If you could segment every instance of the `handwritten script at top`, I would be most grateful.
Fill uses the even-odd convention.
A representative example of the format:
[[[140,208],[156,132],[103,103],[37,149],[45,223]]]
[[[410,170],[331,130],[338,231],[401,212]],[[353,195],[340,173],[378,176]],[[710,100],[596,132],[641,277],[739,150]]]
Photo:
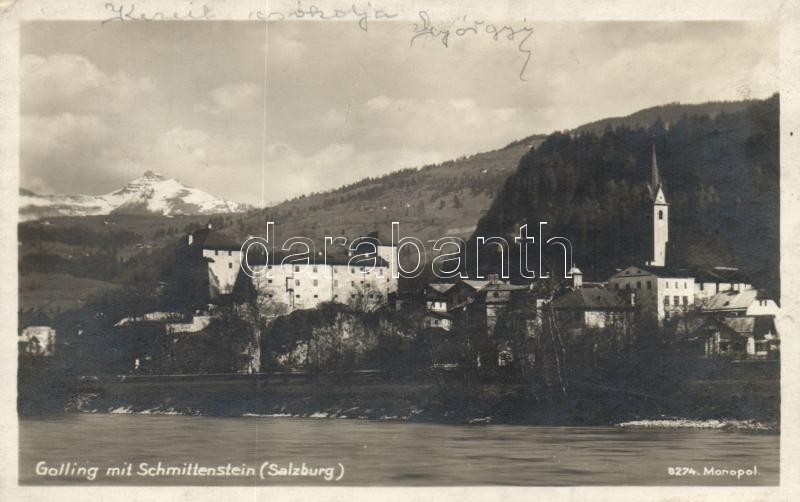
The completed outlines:
[[[449,23],[441,23],[434,25],[426,11],[420,11],[418,14],[420,21],[413,24],[413,33],[410,43],[412,47],[417,38],[424,37],[439,39],[444,47],[449,47],[451,37],[460,37],[486,35],[490,37],[495,41],[505,40],[510,41],[517,41],[517,50],[525,55],[525,59],[519,73],[519,78],[525,81],[525,73],[531,58],[532,52],[526,45],[534,30],[526,25],[516,26],[506,24],[500,25],[482,20],[475,20],[467,21],[466,15],[454,19]]]
[[[532,56],[532,50],[526,46],[533,33],[533,29],[527,25],[525,20],[520,24],[499,24],[477,19],[468,21],[468,15],[453,18],[449,21],[434,23],[427,11],[422,10],[417,13],[418,21],[412,23],[410,45],[414,46],[416,40],[423,38],[438,40],[444,48],[449,48],[452,40],[472,36],[487,36],[496,42],[504,41],[515,42],[517,50],[525,56],[518,77],[525,81],[525,74]],[[397,18],[399,13],[373,7],[371,2],[359,5],[353,3],[349,9],[323,9],[312,4],[305,8],[298,0],[297,7],[284,11],[250,10],[247,17],[251,20],[270,22],[278,22],[286,20],[354,20],[362,31],[368,31],[372,21],[385,21]],[[186,8],[167,11],[145,11],[138,8],[135,3],[125,3],[117,4],[109,2],[104,4],[104,9],[113,15],[103,20],[101,24],[118,21],[213,20],[217,18],[208,4],[198,5],[190,4]]]

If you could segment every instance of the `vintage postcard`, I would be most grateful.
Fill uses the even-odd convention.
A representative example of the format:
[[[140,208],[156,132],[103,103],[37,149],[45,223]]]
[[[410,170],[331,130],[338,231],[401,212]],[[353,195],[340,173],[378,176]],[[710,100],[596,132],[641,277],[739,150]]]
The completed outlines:
[[[223,499],[414,498],[724,499],[790,500],[796,477],[795,447],[797,256],[797,5],[766,2],[748,9],[732,2],[660,4],[518,3],[334,1],[240,2],[81,1],[74,7],[34,0],[2,3],[2,147],[4,389],[2,499]]]

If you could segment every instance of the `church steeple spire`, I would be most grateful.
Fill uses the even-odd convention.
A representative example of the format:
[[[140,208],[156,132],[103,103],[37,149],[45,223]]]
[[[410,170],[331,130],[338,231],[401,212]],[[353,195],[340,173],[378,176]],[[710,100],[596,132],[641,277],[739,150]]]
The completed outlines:
[[[655,194],[658,190],[661,184],[660,179],[657,161],[655,145],[653,143],[652,148],[652,154],[651,177],[651,191]]]

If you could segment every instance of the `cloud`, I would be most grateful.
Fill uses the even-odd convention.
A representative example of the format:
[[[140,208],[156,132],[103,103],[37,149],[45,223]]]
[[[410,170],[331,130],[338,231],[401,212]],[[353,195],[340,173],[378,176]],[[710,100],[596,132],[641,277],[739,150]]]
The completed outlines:
[[[422,99],[403,97],[393,97],[382,94],[368,99],[363,105],[352,108],[353,118],[347,122],[353,129],[351,137],[356,141],[362,141],[376,147],[389,144],[398,146],[398,138],[402,136],[402,145],[417,150],[427,150],[456,155],[501,147],[513,139],[531,134],[534,129],[534,117],[527,115],[519,108],[482,106],[472,98]],[[328,111],[318,121],[323,124],[334,112]]]
[[[73,183],[77,187],[80,183],[97,176],[97,168],[104,148],[111,140],[113,133],[110,127],[99,117],[65,113],[52,116],[23,116],[21,122],[21,136],[22,186],[26,186],[28,182],[43,191],[63,191],[63,182]]]
[[[262,88],[255,84],[250,82],[229,84],[216,88],[209,92],[206,100],[196,105],[196,110],[212,114],[220,114],[234,112],[260,105],[260,101],[262,94]]]
[[[196,129],[187,129],[181,126],[178,126],[164,133],[159,139],[159,144],[162,154],[168,157],[182,157],[192,161],[203,161],[206,157],[206,152],[203,146],[209,136],[204,131]]]
[[[152,93],[156,88],[155,82],[147,77],[136,78],[122,71],[111,74],[105,73],[85,57],[74,54],[63,54],[59,53],[44,57],[28,54],[21,56],[21,105],[23,113],[56,114],[60,112],[68,112],[80,114],[115,112],[122,112],[132,107],[144,96]]]

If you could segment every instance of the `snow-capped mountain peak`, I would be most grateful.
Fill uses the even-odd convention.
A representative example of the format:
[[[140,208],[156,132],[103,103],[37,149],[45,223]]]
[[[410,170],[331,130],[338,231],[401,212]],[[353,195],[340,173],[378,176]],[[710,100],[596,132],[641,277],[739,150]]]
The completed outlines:
[[[190,214],[210,214],[229,213],[246,211],[248,206],[216,197],[201,190],[189,187],[176,180],[148,170],[142,176],[131,181],[121,188],[103,195],[39,195],[24,189],[20,191],[20,213],[22,221],[46,217],[102,215],[110,213],[179,215]]]

